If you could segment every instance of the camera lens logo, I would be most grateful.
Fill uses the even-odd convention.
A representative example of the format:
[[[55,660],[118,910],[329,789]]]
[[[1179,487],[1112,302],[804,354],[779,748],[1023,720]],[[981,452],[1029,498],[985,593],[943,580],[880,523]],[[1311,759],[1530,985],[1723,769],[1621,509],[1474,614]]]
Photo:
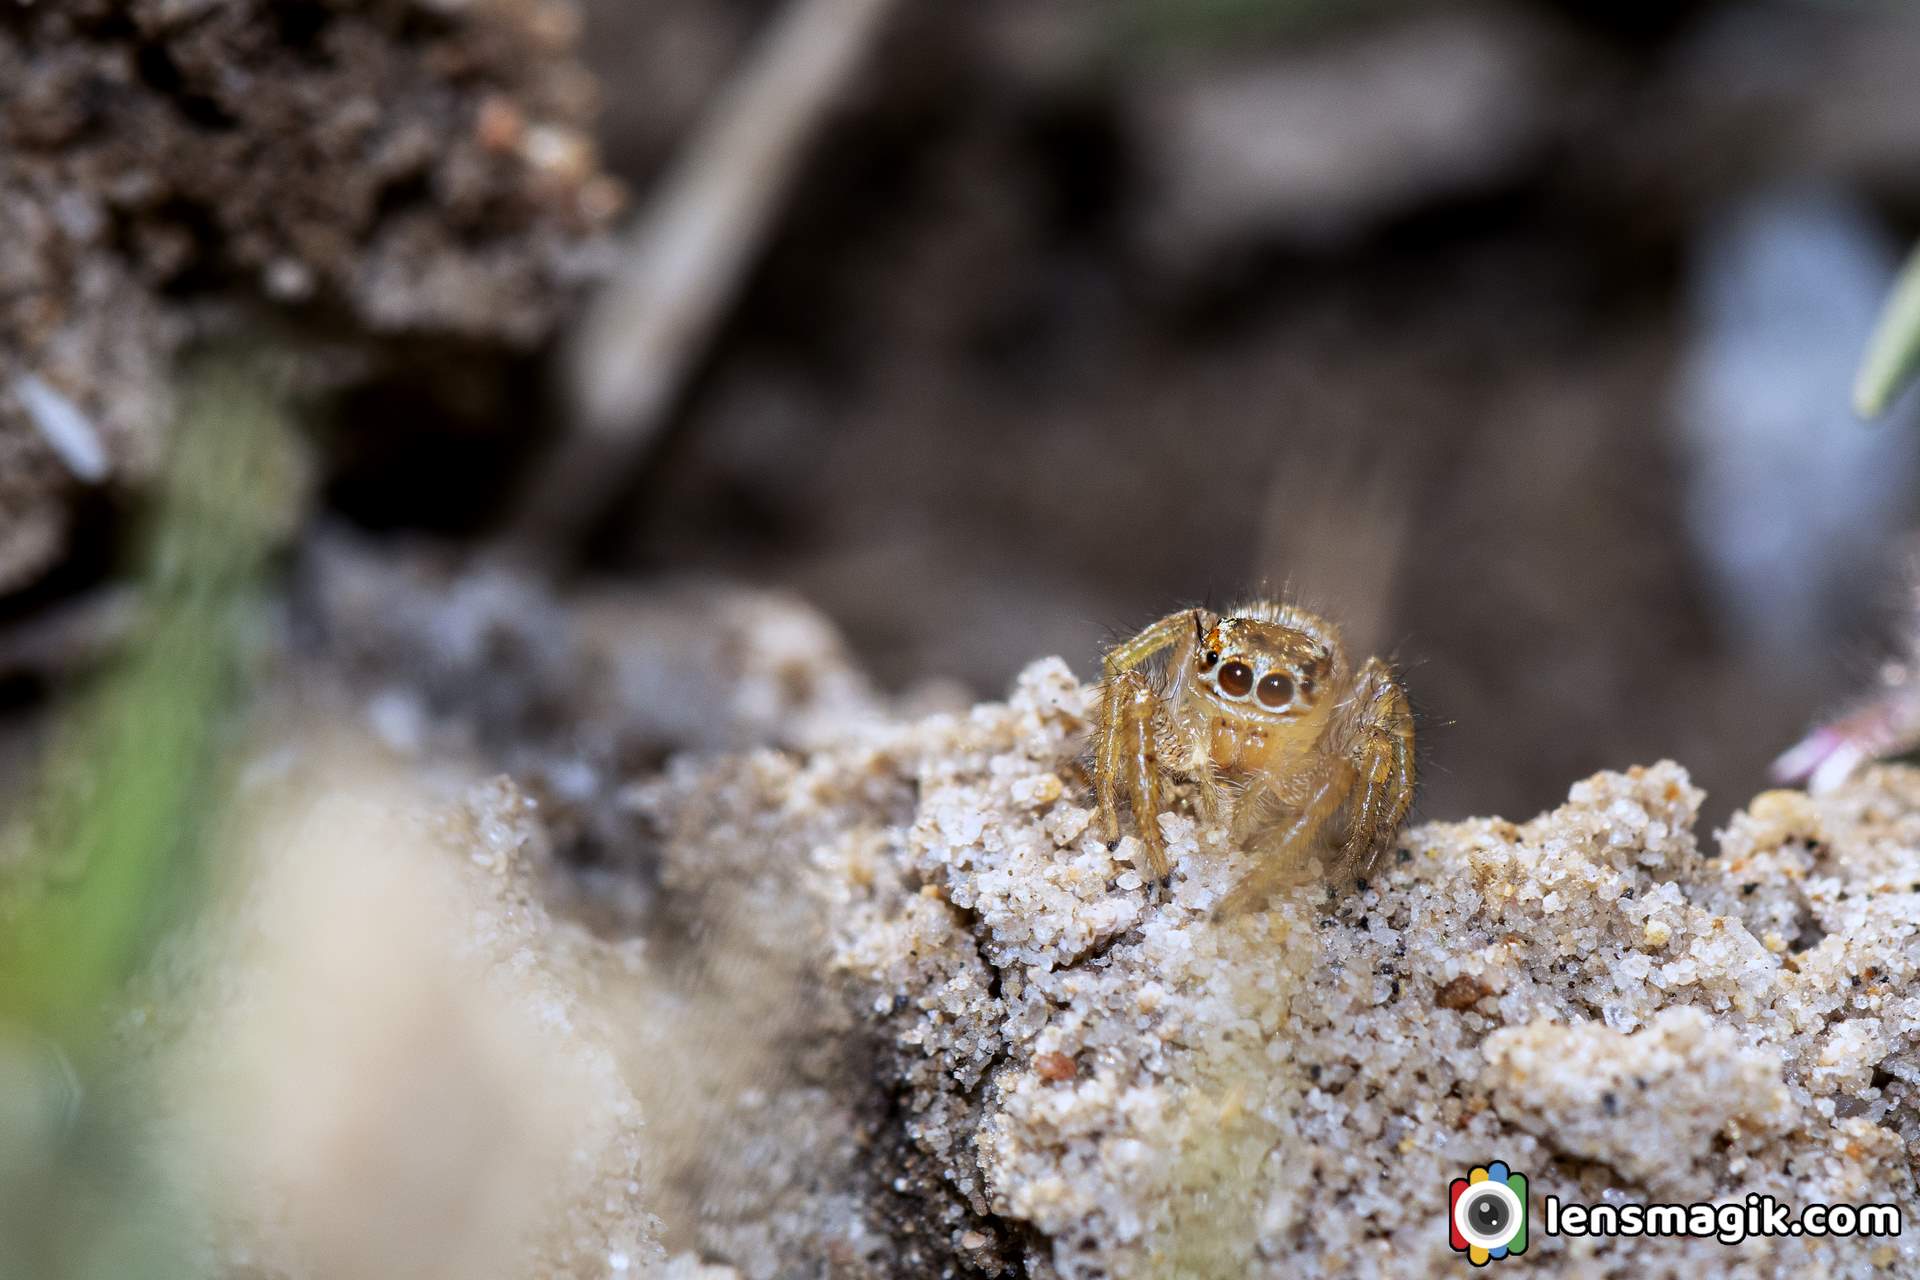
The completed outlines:
[[[1452,1249],[1466,1254],[1473,1265],[1482,1266],[1491,1260],[1524,1253],[1527,1247],[1527,1177],[1509,1170],[1506,1164],[1496,1161],[1484,1167],[1474,1167],[1465,1178],[1457,1178],[1450,1183],[1449,1234]]]

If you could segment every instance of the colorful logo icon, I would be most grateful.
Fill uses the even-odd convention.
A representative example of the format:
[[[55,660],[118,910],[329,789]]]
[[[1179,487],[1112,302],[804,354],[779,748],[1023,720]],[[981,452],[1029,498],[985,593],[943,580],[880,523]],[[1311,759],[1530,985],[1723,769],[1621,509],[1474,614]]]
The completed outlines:
[[[1510,1170],[1504,1162],[1497,1161],[1471,1169],[1467,1177],[1454,1179],[1450,1185],[1449,1214],[1449,1236],[1452,1249],[1465,1254],[1473,1265],[1482,1266],[1491,1260],[1524,1253],[1528,1245],[1527,1216],[1527,1176]]]

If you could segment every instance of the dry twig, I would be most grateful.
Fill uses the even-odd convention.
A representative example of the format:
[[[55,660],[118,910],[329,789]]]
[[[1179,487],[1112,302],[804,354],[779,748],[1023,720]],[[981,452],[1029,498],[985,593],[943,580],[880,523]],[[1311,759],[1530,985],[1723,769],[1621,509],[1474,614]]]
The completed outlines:
[[[776,212],[820,123],[867,48],[893,0],[792,0],[713,110],[630,233],[622,264],[589,310],[574,339],[565,374],[572,429],[537,479],[515,525],[519,540],[550,548],[567,544],[600,514],[658,434],[677,395],[766,238]]]

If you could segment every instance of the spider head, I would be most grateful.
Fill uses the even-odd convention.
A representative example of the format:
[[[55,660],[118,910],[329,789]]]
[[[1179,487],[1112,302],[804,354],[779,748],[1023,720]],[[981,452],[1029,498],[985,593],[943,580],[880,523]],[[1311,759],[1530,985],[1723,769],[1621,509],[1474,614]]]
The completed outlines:
[[[1260,619],[1225,618],[1202,632],[1196,619],[1194,683],[1204,696],[1236,714],[1285,719],[1305,718],[1317,708],[1334,672],[1335,655],[1326,643],[1302,631]]]

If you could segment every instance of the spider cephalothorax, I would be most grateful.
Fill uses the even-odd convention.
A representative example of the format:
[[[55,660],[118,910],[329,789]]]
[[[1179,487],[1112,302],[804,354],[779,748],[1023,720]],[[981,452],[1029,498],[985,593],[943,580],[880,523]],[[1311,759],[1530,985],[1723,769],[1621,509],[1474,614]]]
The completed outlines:
[[[1157,819],[1175,779],[1191,780],[1204,814],[1227,821],[1234,840],[1262,855],[1262,863],[1228,896],[1227,908],[1256,905],[1294,869],[1319,856],[1362,873],[1392,841],[1411,801],[1414,780],[1412,720],[1402,688],[1388,665],[1374,657],[1354,672],[1334,625],[1294,606],[1257,601],[1223,616],[1192,608],[1169,615],[1107,653],[1094,752],[1100,814],[1109,839],[1117,839],[1123,799],[1145,844],[1149,874],[1161,878],[1169,868]],[[1143,668],[1164,655],[1157,681]]]

